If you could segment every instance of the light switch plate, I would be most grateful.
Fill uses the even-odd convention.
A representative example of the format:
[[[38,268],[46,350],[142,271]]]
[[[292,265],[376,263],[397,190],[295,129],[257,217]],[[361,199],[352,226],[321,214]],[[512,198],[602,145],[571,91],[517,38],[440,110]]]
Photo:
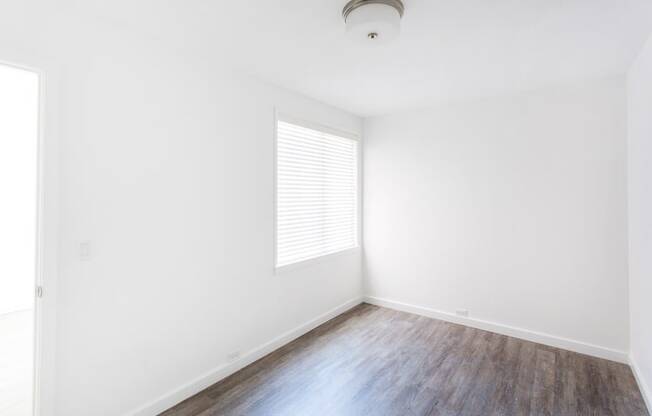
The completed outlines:
[[[89,241],[81,241],[79,245],[79,252],[80,260],[82,261],[86,261],[90,260],[91,256],[91,242]]]

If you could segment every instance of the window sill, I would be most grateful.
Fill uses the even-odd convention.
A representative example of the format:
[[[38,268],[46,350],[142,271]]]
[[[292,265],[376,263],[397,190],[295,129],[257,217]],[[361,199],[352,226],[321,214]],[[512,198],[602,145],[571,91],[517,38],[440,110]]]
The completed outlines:
[[[361,250],[359,246],[346,249],[340,251],[322,256],[301,261],[277,267],[275,267],[274,274],[277,275],[281,275],[296,270],[308,268],[332,261],[338,258],[344,257],[348,257],[359,254]]]

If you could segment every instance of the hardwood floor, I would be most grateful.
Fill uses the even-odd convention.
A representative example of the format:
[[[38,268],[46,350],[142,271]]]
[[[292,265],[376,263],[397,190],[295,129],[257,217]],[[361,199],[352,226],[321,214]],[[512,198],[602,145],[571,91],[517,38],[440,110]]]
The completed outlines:
[[[540,415],[643,416],[648,414],[631,370],[625,365],[424,317],[363,304],[325,324],[162,414],[168,416],[250,415],[255,416],[333,415],[344,416],[364,415],[437,416]]]

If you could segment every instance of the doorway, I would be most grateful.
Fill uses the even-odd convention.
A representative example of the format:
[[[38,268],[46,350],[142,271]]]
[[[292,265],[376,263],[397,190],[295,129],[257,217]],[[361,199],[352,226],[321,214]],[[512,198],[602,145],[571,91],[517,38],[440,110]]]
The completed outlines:
[[[36,326],[36,298],[38,191],[39,96],[39,77],[37,73],[8,65],[0,64],[0,416],[30,416],[34,414],[35,400],[34,388],[37,370],[35,366]]]

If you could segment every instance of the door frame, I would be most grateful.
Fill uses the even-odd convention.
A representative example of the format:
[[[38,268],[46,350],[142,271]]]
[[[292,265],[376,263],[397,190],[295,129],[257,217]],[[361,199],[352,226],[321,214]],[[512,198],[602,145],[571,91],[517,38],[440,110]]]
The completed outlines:
[[[58,249],[59,199],[58,189],[59,177],[58,168],[59,164],[57,133],[56,127],[57,123],[56,106],[49,106],[54,97],[58,97],[57,82],[52,82],[54,78],[59,78],[57,69],[51,62],[32,56],[24,56],[0,51],[0,65],[11,67],[31,72],[37,75],[38,89],[37,139],[36,166],[37,171],[35,188],[36,194],[36,226],[34,262],[33,361],[32,415],[37,416],[54,416],[54,408],[56,325],[56,292],[58,272]],[[37,296],[37,288],[41,288],[41,295]]]

